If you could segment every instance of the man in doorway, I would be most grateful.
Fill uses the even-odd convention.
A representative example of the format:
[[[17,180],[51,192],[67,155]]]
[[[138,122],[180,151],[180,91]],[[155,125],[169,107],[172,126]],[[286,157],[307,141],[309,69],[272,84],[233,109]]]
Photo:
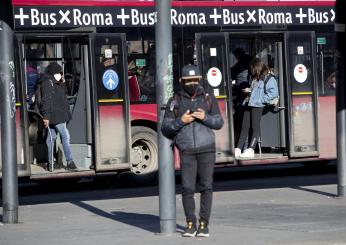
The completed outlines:
[[[57,133],[59,133],[61,140],[67,164],[66,168],[69,170],[76,170],[77,168],[73,160],[70,144],[70,136],[66,124],[71,119],[71,115],[66,95],[66,88],[63,86],[64,82],[62,68],[58,63],[54,62],[47,67],[47,72],[44,77],[41,87],[42,99],[40,109],[43,119],[44,127],[48,129],[48,134],[46,142],[48,150],[48,163],[47,167],[48,171],[53,171],[54,167],[53,147]]]

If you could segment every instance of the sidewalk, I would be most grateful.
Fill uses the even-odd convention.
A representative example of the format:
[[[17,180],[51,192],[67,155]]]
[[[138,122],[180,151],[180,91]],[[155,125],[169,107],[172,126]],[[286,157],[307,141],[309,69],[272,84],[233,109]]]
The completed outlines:
[[[336,184],[322,185],[241,190],[225,190],[227,186],[218,186],[219,191],[214,192],[214,203],[210,229],[211,237],[206,239],[188,238],[182,238],[178,232],[171,236],[157,235],[159,227],[157,187],[151,187],[141,188],[141,197],[135,197],[131,193],[134,189],[87,191],[75,193],[57,193],[52,199],[47,195],[33,196],[21,198],[20,215],[21,224],[13,225],[4,225],[0,223],[0,245],[39,245],[43,244],[58,245],[70,245],[81,244],[85,245],[132,244],[148,245],[205,244],[239,244],[243,245],[280,244],[346,244],[346,199],[333,198],[336,193]],[[181,202],[181,196],[177,195],[176,199],[177,209],[177,231],[181,230],[185,224]]]

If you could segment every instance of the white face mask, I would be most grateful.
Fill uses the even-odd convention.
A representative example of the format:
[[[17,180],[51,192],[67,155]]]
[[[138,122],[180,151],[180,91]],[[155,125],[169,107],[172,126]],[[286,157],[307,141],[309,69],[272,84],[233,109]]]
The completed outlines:
[[[59,72],[58,74],[54,74],[54,78],[58,81],[60,81],[62,77],[62,76]]]

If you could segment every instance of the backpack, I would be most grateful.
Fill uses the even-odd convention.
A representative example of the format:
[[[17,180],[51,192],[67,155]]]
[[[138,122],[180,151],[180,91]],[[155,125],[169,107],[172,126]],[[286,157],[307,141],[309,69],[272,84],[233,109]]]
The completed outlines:
[[[267,105],[268,106],[277,107],[279,103],[279,96],[276,97],[271,99]],[[276,78],[271,74],[269,74],[265,80],[264,83],[264,93],[267,94],[266,87],[267,84],[270,78],[272,77]]]
[[[175,117],[177,117],[179,112],[179,101],[181,101],[181,96],[179,94],[175,93],[173,96],[173,99],[170,106],[170,110],[175,112],[174,113]],[[210,111],[211,107],[211,98],[209,94],[210,93],[204,93],[205,99],[207,101],[208,107],[208,111]]]
[[[32,101],[31,110],[35,111],[36,113],[40,114],[40,112],[42,104],[42,90],[41,92],[42,85],[42,81],[41,81],[37,83],[37,86],[35,91],[32,97]],[[49,80],[52,86],[53,87],[54,87],[53,82],[50,80]]]

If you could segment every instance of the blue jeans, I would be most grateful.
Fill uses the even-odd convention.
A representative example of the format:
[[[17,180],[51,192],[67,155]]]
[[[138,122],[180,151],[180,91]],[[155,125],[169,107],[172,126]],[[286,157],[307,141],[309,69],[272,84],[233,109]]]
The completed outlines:
[[[69,162],[73,160],[70,145],[70,136],[68,130],[66,126],[66,123],[59,123],[61,124],[54,125],[50,125],[48,129],[48,133],[46,141],[47,146],[48,150],[48,158],[50,163],[53,163],[54,159],[53,158],[53,148],[57,135],[57,133],[59,133],[63,148],[65,156],[66,161]]]

